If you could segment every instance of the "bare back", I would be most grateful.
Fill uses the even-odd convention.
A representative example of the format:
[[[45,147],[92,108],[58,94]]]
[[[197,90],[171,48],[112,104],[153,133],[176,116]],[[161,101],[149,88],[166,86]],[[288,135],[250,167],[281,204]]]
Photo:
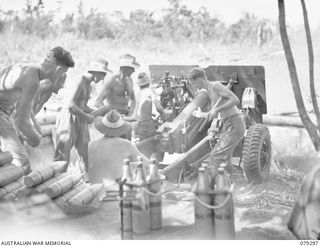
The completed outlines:
[[[40,144],[40,140],[38,135],[31,124],[30,120],[33,103],[33,101],[38,93],[40,86],[40,67],[38,66],[27,64],[18,64],[9,67],[0,72],[0,110],[9,116],[16,105],[16,112],[14,121],[15,123],[15,127],[26,137],[28,142],[32,146],[36,146]]]
[[[5,107],[12,110],[15,106],[15,105],[20,99],[22,97],[24,85],[27,86],[28,83],[33,84],[34,80],[36,80],[37,84],[36,88],[39,89],[39,68],[28,65],[19,64],[8,67],[0,72],[0,106]],[[30,94],[30,102],[35,96],[35,94]]]

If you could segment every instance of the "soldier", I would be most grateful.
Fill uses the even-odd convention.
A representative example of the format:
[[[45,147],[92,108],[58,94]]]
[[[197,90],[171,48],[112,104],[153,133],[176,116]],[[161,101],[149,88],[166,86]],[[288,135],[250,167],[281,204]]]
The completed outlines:
[[[41,134],[41,128],[38,124],[35,118],[35,115],[40,112],[46,102],[49,100],[53,93],[58,94],[59,90],[63,88],[66,80],[66,74],[65,74],[53,83],[50,79],[42,80],[40,83],[40,88],[39,92],[34,101],[32,110],[31,114],[31,118],[33,122],[33,124],[36,130]]]
[[[152,136],[156,131],[156,127],[152,119],[152,115],[158,115],[165,116],[165,111],[158,100],[156,98],[155,94],[150,87],[150,78],[145,72],[141,72],[138,77],[137,83],[140,89],[140,90],[137,94],[137,105],[133,115],[134,119],[138,121],[133,125],[134,136],[142,140],[146,139]]]
[[[106,100],[106,104],[109,105],[110,109],[116,109],[122,114],[126,115],[131,116],[136,106],[136,102],[131,75],[140,65],[136,62],[136,58],[129,54],[127,54],[120,58],[120,71],[107,80],[104,85],[102,90],[98,96],[95,102],[95,106],[99,107],[103,106],[103,101]]]
[[[20,134],[25,139],[30,146],[35,147],[40,144],[40,135],[31,123],[30,119],[32,110],[33,102],[39,90],[41,80],[48,79],[55,81],[66,73],[69,67],[74,67],[74,62],[70,53],[61,47],[56,47],[49,51],[45,59],[40,65],[32,64],[18,64],[10,66],[0,72],[0,141],[2,151],[10,151],[13,155],[13,164],[19,166],[26,167],[26,171],[30,172],[30,162],[27,153],[18,137]],[[12,115],[15,109],[15,115],[14,120]]]
[[[133,143],[126,139],[120,137],[132,130],[131,124],[123,120],[121,116],[117,110],[111,110],[103,117],[97,117],[94,122],[95,128],[105,136],[92,140],[89,145],[89,163],[88,178],[91,183],[101,183],[105,179],[110,180],[114,180],[122,176],[122,169],[123,161],[126,157],[133,161],[136,160],[137,156],[142,156],[144,166],[148,172],[149,161],[137,148]]]
[[[240,103],[240,102],[236,95],[230,90],[219,82],[212,82],[207,79],[205,72],[202,68],[196,67],[190,71],[189,76],[190,81],[195,90],[207,90],[211,104],[211,109],[208,116],[210,121],[218,117],[218,113],[222,117],[223,123],[223,128],[219,136],[219,139],[214,148],[210,154],[210,165],[213,173],[221,163],[227,163],[229,172],[231,171],[231,159],[234,149],[243,138],[245,131],[245,124],[243,118],[240,116],[238,108],[235,106]],[[221,96],[222,100],[219,105],[215,106]],[[194,116],[197,116],[197,112],[194,112]]]
[[[257,45],[260,49],[264,44],[268,44],[270,45],[272,41],[274,33],[274,29],[270,20],[264,19],[258,24],[257,31]]]
[[[45,103],[49,100],[53,93],[56,94],[58,94],[59,90],[63,88],[66,80],[66,74],[62,76],[59,79],[54,82],[51,82],[53,81],[47,79],[40,82],[40,89],[38,94],[34,101],[33,108],[33,112],[35,115],[41,110]]]
[[[85,172],[87,172],[88,164],[88,145],[90,138],[88,124],[92,123],[95,117],[90,113],[94,110],[87,106],[92,89],[91,82],[97,83],[104,79],[105,75],[110,71],[108,68],[108,62],[104,60],[100,59],[91,64],[87,74],[83,75],[77,83],[70,83],[70,87],[67,92],[67,97],[63,107],[57,118],[56,126],[57,128],[57,141],[54,160],[56,161],[61,160],[70,161],[70,152],[73,146],[75,147],[79,155],[83,160]]]

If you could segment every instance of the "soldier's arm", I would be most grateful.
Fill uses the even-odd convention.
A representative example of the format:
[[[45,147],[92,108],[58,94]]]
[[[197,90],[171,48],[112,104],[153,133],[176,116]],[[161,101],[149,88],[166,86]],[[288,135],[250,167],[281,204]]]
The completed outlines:
[[[154,103],[157,111],[158,111],[160,115],[163,115],[165,113],[164,110],[164,109],[161,104],[159,100],[158,99],[154,99]]]
[[[98,108],[102,106],[103,106],[103,102],[106,97],[111,93],[112,89],[112,85],[113,77],[109,78],[105,81],[105,82],[102,89],[97,97],[95,101],[94,106]]]
[[[37,120],[36,119],[35,114],[33,109],[30,114],[30,118],[33,124],[33,126],[37,131],[41,136],[42,134],[42,132],[41,127]]]
[[[20,100],[19,105],[16,110],[15,126],[16,126],[18,130],[22,133],[22,135],[26,137],[26,140],[30,146],[35,147],[40,144],[40,136],[35,130],[30,120],[33,103],[33,101],[37,94],[39,89],[39,82],[38,75],[32,72],[34,70],[30,70],[24,74],[24,78],[19,78],[16,83],[16,86],[22,90],[22,95]],[[27,80],[26,77],[30,77]]]
[[[87,113],[91,113],[95,110],[94,109],[88,106],[89,99],[91,98],[92,91],[92,87],[90,84],[87,89],[88,91],[87,93],[90,95],[86,104],[83,108],[84,112]]]
[[[84,108],[84,112],[86,113],[90,113],[94,111],[94,109],[90,108],[92,107],[86,106]]]
[[[161,104],[160,100],[157,98],[156,93],[152,87],[151,89],[151,96],[157,111],[158,111],[161,116],[164,114],[165,114],[165,112],[163,106]]]
[[[133,113],[136,106],[136,101],[135,94],[134,92],[132,79],[129,79],[127,82],[127,94],[129,98],[129,103],[128,101],[130,111],[129,114],[130,117]]]
[[[80,81],[80,82],[73,84],[69,89],[67,93],[68,96],[67,101],[67,106],[69,110],[72,114],[84,117],[87,121],[91,123],[93,120],[92,116],[84,111],[84,109],[82,109],[76,104],[77,100],[81,97],[82,85],[82,80],[84,80],[83,76]]]
[[[218,112],[222,111],[231,107],[238,105],[240,102],[237,96],[230,90],[226,87],[224,86],[220,83],[216,83],[213,85],[213,89],[220,97],[224,98],[223,99],[220,104],[212,109],[213,111]]]

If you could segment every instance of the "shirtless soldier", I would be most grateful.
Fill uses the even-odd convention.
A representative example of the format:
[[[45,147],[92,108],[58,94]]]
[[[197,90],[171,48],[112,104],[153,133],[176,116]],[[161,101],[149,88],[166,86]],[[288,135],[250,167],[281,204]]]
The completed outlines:
[[[135,138],[139,138],[141,141],[155,135],[156,127],[152,119],[152,115],[160,115],[164,119],[166,118],[167,114],[165,110],[161,105],[159,100],[157,99],[155,94],[150,86],[151,81],[149,77],[146,73],[142,72],[138,76],[137,84],[140,89],[137,94],[137,105],[133,115],[133,118],[137,121],[133,125],[133,130]]]
[[[88,162],[88,145],[90,138],[88,124],[92,123],[95,117],[95,116],[90,113],[94,110],[87,106],[92,89],[91,82],[97,83],[104,79],[105,75],[110,71],[108,68],[108,62],[104,60],[100,59],[91,64],[87,74],[83,75],[77,83],[70,83],[70,87],[67,92],[67,97],[63,107],[57,118],[56,126],[57,128],[57,141],[54,160],[66,160],[69,164],[70,156],[70,151],[74,145],[79,155],[82,159],[85,167],[85,172],[87,172]]]
[[[13,164],[26,168],[26,172],[30,171],[29,157],[18,137],[19,133],[25,139],[30,146],[35,147],[40,144],[40,135],[36,131],[30,121],[30,116],[32,109],[33,101],[39,90],[41,80],[48,79],[55,81],[66,73],[69,67],[74,67],[74,62],[69,52],[60,47],[56,47],[49,51],[44,61],[39,65],[33,64],[18,64],[10,66],[0,72],[0,142],[2,151],[10,151],[13,155]],[[14,121],[12,115],[15,109],[16,111]]]
[[[135,69],[139,67],[139,65],[136,61],[135,62],[136,58],[128,54],[126,54],[121,58],[120,63],[120,72],[116,74],[107,80],[104,85],[102,90],[98,96],[95,102],[95,106],[99,107],[103,106],[103,101],[106,100],[106,103],[109,107],[109,109],[115,109],[122,114],[126,115],[131,116],[134,110],[136,105],[136,101],[134,92],[133,87],[133,82],[131,76]]]
[[[207,80],[205,72],[202,68],[196,67],[191,70],[189,74],[189,78],[192,86],[197,90],[205,89],[208,93],[211,104],[211,109],[208,116],[210,121],[216,118],[219,113],[223,120],[223,128],[219,136],[219,139],[214,148],[210,154],[210,167],[213,176],[215,171],[221,163],[227,163],[229,172],[231,169],[231,158],[234,150],[244,135],[245,131],[245,124],[243,119],[240,115],[236,105],[239,104],[239,100],[233,92],[219,82],[212,82]],[[222,101],[216,107],[215,105],[220,97],[222,97]],[[196,115],[194,111],[194,116]]]
[[[43,107],[45,103],[49,100],[53,93],[58,94],[59,90],[63,88],[65,83],[66,78],[67,74],[64,74],[64,75],[54,82],[48,79],[42,80],[40,83],[40,88],[38,93],[34,100],[31,115],[31,119],[36,130],[41,134],[41,128],[39,124],[37,122],[35,117],[40,111]]]
[[[58,94],[59,90],[63,88],[66,80],[66,74],[62,76],[59,79],[54,82],[51,82],[53,81],[47,79],[40,82],[40,89],[37,96],[34,101],[33,108],[33,113],[36,115],[43,107],[45,103],[49,100],[53,93],[56,94]]]

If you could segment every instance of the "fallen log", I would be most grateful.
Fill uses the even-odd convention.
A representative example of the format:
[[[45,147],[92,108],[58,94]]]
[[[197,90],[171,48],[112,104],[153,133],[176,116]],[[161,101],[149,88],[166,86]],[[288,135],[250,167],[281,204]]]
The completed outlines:
[[[300,117],[281,116],[277,115],[263,115],[263,123],[267,125],[275,126],[292,127],[300,128],[304,128],[304,126],[300,118]]]

